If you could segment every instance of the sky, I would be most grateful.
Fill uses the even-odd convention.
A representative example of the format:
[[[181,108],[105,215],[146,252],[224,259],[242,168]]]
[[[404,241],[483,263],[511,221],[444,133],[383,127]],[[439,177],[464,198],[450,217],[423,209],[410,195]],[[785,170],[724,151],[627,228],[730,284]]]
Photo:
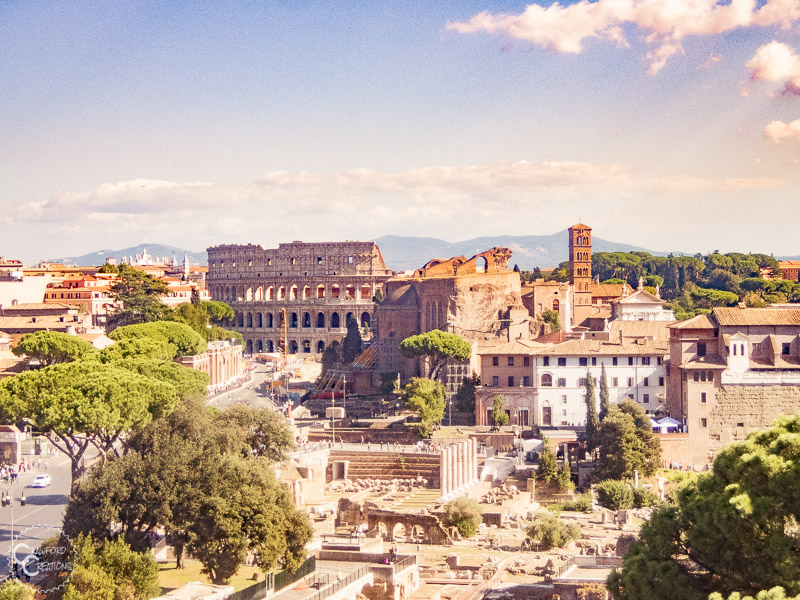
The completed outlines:
[[[295,1],[195,2],[1,0],[0,11],[0,255],[28,262],[156,242],[196,250],[223,243],[253,243],[275,248],[279,242],[371,239],[390,234],[461,240],[479,236],[552,234],[582,220],[601,238],[662,251],[737,251],[800,255],[800,0],[540,0],[533,2],[474,0],[340,2]]]

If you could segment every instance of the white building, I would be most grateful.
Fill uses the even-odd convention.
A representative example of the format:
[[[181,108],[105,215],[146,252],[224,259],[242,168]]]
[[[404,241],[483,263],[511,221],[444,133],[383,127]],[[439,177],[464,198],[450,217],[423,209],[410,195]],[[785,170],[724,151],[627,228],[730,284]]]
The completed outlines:
[[[640,278],[637,291],[629,295],[624,291],[624,295],[611,301],[612,319],[626,321],[643,321],[674,322],[676,318],[674,312],[664,307],[664,302],[661,298],[656,287],[656,294],[651,294],[643,289],[643,283]]]
[[[599,410],[599,388],[602,366],[605,366],[610,400],[612,404],[627,399],[633,399],[647,412],[655,412],[665,402],[665,359],[669,351],[669,343],[664,340],[624,337],[613,341],[593,339],[572,340],[537,351],[533,357],[534,379],[536,383],[536,422],[541,426],[558,425],[585,425],[586,409],[584,398],[587,372],[596,380],[597,401]]]

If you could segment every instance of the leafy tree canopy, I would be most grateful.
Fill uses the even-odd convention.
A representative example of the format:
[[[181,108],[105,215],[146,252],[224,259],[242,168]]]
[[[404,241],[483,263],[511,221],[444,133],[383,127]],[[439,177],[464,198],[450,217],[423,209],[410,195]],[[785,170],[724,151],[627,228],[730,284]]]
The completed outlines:
[[[403,398],[406,408],[417,413],[420,419],[417,429],[418,434],[422,437],[429,438],[437,425],[442,421],[445,413],[445,390],[443,385],[437,381],[425,378],[414,378],[404,387]]]
[[[504,398],[498,394],[492,398],[492,407],[490,417],[492,424],[492,430],[496,431],[501,427],[507,425],[509,421],[509,417],[504,408]]]
[[[168,321],[158,321],[125,326],[114,330],[109,336],[116,341],[134,338],[143,338],[173,345],[176,350],[175,356],[194,355],[200,354],[206,351],[206,342],[199,334],[186,324]]]
[[[13,349],[13,353],[18,356],[24,355],[37,361],[44,366],[69,362],[92,354],[96,351],[91,344],[75,336],[66,333],[50,331],[38,331],[24,335]]]
[[[800,463],[800,415],[778,418],[770,429],[752,433],[743,441],[725,446],[715,460],[711,471],[689,480],[678,490],[677,503],[660,508],[642,528],[640,541],[633,545],[626,556],[621,570],[613,573],[609,580],[609,588],[617,599],[665,599],[669,598],[704,599],[715,592],[725,596],[738,592],[758,597],[781,597],[778,592],[766,592],[779,585],[790,595],[800,594],[800,501],[800,479],[797,474]]]
[[[430,360],[430,379],[437,379],[448,359],[452,359],[461,362],[469,359],[472,350],[470,344],[459,335],[445,332],[437,329],[422,334],[411,336],[403,340],[399,347],[401,354],[407,358],[424,357]]]
[[[599,428],[599,441],[600,455],[593,476],[596,480],[611,479],[633,479],[635,469],[643,476],[648,477],[653,475],[661,463],[661,449],[659,440],[654,436],[649,418],[641,407],[633,400],[626,400],[617,405],[611,405]]]
[[[476,499],[463,496],[456,498],[448,503],[445,510],[445,523],[449,526],[455,526],[463,537],[468,538],[474,536],[477,531],[482,519],[483,510],[479,503]]]

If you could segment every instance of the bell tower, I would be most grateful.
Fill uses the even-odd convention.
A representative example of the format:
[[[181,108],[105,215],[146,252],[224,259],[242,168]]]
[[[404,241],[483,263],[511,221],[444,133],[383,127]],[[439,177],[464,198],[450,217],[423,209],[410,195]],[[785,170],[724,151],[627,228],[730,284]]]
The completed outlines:
[[[577,292],[589,291],[589,286],[592,280],[591,237],[591,228],[585,225],[578,223],[568,229],[569,241],[570,283],[574,285]]]

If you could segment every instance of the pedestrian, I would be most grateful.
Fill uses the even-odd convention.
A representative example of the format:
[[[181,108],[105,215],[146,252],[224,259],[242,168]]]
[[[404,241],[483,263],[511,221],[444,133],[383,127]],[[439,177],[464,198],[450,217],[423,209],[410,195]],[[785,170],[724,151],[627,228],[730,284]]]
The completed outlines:
[[[363,434],[360,436],[360,440],[361,444],[364,444],[364,438]]]
[[[371,449],[371,442],[368,441],[367,444],[368,451],[372,450]]]

